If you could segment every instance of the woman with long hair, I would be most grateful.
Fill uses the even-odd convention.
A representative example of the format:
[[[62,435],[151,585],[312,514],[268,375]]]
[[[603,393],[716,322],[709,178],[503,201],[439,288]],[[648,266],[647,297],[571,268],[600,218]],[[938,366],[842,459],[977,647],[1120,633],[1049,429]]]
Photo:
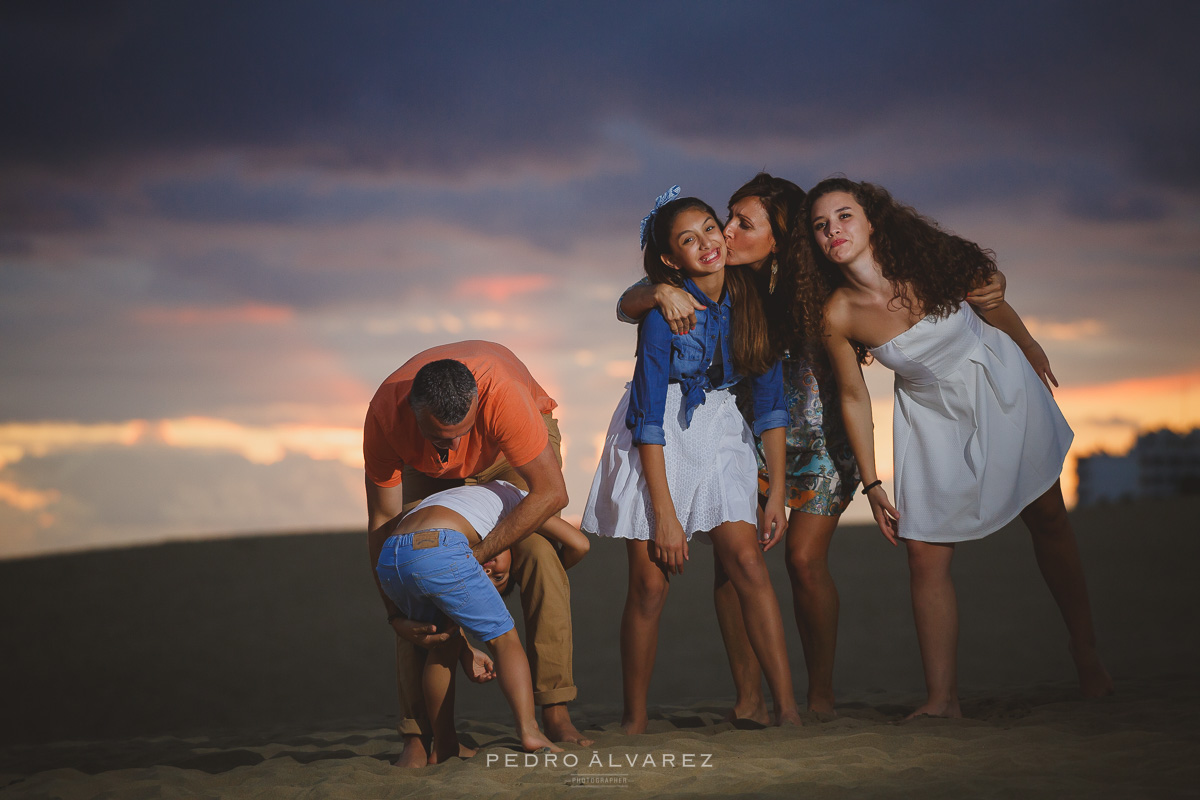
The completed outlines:
[[[805,194],[794,182],[762,172],[755,176],[730,196],[724,233],[729,248],[728,265],[746,273],[762,299],[772,352],[783,358],[784,385],[789,421],[786,431],[786,503],[790,510],[785,539],[785,556],[792,590],[793,606],[808,675],[808,710],[824,716],[834,713],[833,677],[840,601],[827,558],[833,534],[860,481],[854,456],[842,422],[837,391],[821,341],[820,306],[803,300],[820,295],[820,274],[811,267],[803,217]],[[737,693],[731,717],[767,721],[760,667],[740,625],[741,611],[720,559],[715,561],[714,601]],[[675,332],[684,332],[694,325],[695,304],[691,295],[663,282],[644,281],[627,290],[618,305],[618,317],[633,323],[653,307],[659,310]],[[965,294],[968,301],[986,308],[1003,300],[1003,276],[997,272],[990,282]],[[766,467],[759,449],[760,487],[766,488]]]
[[[957,602],[949,568],[956,543],[986,537],[1019,515],[1030,531],[1039,567],[1067,625],[1069,646],[1085,696],[1111,693],[1112,681],[1099,659],[1085,578],[1058,478],[1073,435],[1053,399],[1050,384],[1058,385],[1045,354],[1007,301],[977,315],[961,298],[995,271],[993,253],[940,228],[878,187],[838,178],[820,182],[807,196],[808,239],[815,267],[805,304],[815,319],[821,306],[826,348],[838,383],[844,420],[876,522],[889,543],[906,543],[913,609],[928,693],[927,700],[911,714],[961,717],[957,689]],[[893,507],[876,472],[870,399],[861,369],[869,354],[896,373],[894,428],[894,485],[898,502]]]

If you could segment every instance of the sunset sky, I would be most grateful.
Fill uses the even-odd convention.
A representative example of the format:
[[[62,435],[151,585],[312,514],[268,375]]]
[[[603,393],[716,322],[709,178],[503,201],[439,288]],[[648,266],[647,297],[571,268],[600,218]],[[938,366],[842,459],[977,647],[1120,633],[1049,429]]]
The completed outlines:
[[[581,513],[604,429],[633,367],[634,329],[614,320],[614,298],[640,274],[637,227],[655,197],[673,183],[723,209],[729,193],[762,168],[808,186],[834,173],[877,182],[947,227],[994,250],[1009,281],[1009,298],[1051,357],[1063,410],[1077,434],[1073,455],[1127,446],[1139,429],[1200,425],[1200,107],[1198,103],[1200,4],[1152,2],[413,3],[414,2],[6,2],[0,25],[0,557],[208,535],[365,527],[360,424],[377,383],[416,352],[447,341],[482,337],[510,346],[560,404],[571,517]],[[890,475],[891,373],[870,367],[883,474]],[[856,501],[846,518],[862,522],[867,507]],[[1063,481],[1073,498],[1073,459]]]

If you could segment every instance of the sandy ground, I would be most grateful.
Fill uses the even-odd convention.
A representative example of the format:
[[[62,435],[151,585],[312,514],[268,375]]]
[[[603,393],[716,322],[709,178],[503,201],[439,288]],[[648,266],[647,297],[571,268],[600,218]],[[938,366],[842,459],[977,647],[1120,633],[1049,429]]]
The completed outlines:
[[[1105,657],[1119,685],[1115,697],[1078,701],[1060,619],[1036,569],[1027,535],[1019,525],[959,548],[954,567],[961,608],[960,682],[966,719],[899,721],[921,698],[921,672],[909,609],[905,560],[872,530],[846,526],[836,536],[831,563],[843,598],[837,672],[840,718],[793,729],[753,729],[720,722],[733,691],[711,608],[710,553],[699,546],[684,576],[673,581],[651,696],[654,719],[646,736],[621,736],[617,630],[626,579],[622,546],[602,541],[572,575],[579,699],[572,707],[576,722],[598,737],[594,747],[569,751],[553,762],[519,753],[498,687],[461,684],[457,710],[465,740],[482,748],[478,756],[408,773],[389,766],[398,751],[390,635],[367,571],[364,535],[326,534],[201,542],[0,563],[0,684],[5,687],[0,723],[0,797],[99,798],[192,797],[523,797],[596,790],[684,797],[697,795],[822,797],[1191,797],[1200,795],[1200,646],[1197,637],[1200,499],[1092,509],[1075,515]],[[780,549],[769,556],[784,610],[798,695],[806,681]]]

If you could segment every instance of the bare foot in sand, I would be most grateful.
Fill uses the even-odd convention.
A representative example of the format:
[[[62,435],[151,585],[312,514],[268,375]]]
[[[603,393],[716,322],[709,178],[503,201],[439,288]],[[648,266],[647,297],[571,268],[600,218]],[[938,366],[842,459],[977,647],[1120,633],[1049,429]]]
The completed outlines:
[[[394,763],[394,766],[404,768],[417,768],[425,766],[430,762],[431,755],[428,750],[422,736],[418,735],[402,735],[404,743],[403,751]]]
[[[723,722],[733,723],[743,720],[747,720],[765,726],[770,725],[770,716],[763,698],[759,697],[756,702],[743,705],[737,705],[725,715]]]
[[[568,708],[565,703],[544,705],[542,711],[542,722],[547,738],[555,742],[566,742],[585,747],[592,745],[594,740],[586,737],[576,729],[570,717]]]
[[[803,721],[798,709],[793,708],[787,711],[776,711],[776,726],[803,726]]]
[[[1100,659],[1094,646],[1077,648],[1068,646],[1075,663],[1083,696],[1090,699],[1107,696],[1114,693],[1115,689],[1113,681]]]
[[[962,717],[959,700],[955,697],[941,701],[928,701],[906,717],[905,722],[920,717],[951,718],[957,719]]]
[[[445,742],[435,741],[427,763],[432,765],[444,762],[452,758],[470,758],[476,754],[476,750],[461,744],[456,736]]]
[[[558,747],[550,741],[535,727],[531,731],[524,733],[518,732],[520,736],[523,748],[527,752],[532,753],[536,752],[543,753],[556,753],[563,752],[562,748]]]
[[[635,735],[645,733],[648,726],[648,719],[645,717],[637,718],[623,717],[621,724],[622,731],[626,735]]]
[[[816,694],[810,692],[807,698],[808,707],[808,711],[823,720],[836,718],[837,716],[834,706],[834,698],[832,694],[826,694],[822,693]]]

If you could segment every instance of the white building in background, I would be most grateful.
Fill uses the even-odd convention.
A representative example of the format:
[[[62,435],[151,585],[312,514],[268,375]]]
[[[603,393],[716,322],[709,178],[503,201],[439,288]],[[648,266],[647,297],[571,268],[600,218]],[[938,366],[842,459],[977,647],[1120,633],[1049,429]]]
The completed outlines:
[[[1200,428],[1183,434],[1164,429],[1140,435],[1129,453],[1122,455],[1102,453],[1077,459],[1078,502],[1080,506],[1131,499],[1200,494]]]

